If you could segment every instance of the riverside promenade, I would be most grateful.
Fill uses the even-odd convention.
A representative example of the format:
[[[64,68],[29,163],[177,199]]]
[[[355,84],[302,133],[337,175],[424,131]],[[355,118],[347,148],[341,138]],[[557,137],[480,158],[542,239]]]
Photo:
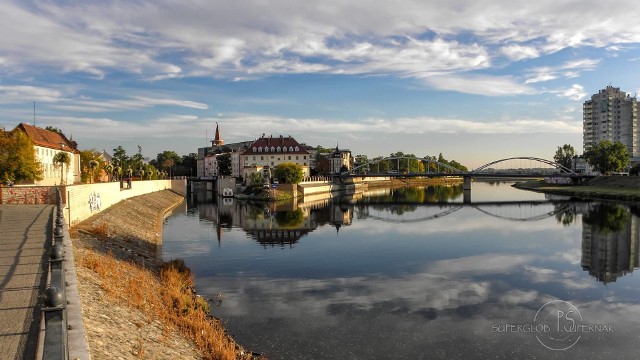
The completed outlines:
[[[40,327],[42,300],[40,295],[44,292],[47,280],[48,252],[49,243],[47,239],[51,238],[53,205],[0,205],[0,355],[2,359],[35,359],[37,343]]]

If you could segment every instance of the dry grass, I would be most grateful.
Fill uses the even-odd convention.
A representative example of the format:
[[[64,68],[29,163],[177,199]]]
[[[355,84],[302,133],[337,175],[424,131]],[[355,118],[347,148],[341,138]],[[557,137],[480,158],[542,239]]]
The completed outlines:
[[[163,324],[167,331],[172,327],[176,328],[185,336],[191,339],[202,352],[205,359],[236,359],[236,343],[227,336],[219,322],[208,316],[209,306],[208,302],[203,298],[196,296],[193,287],[193,277],[182,261],[175,261],[163,264],[158,274],[133,262],[118,261],[112,254],[102,255],[89,251],[77,260],[80,265],[93,271],[101,277],[101,287],[108,296],[143,312],[149,322],[156,320]],[[144,351],[141,342],[136,350],[136,355],[143,356]]]
[[[90,231],[90,232],[96,236],[101,238],[105,238],[108,237],[109,233],[108,225],[107,223],[103,223],[93,227]]]

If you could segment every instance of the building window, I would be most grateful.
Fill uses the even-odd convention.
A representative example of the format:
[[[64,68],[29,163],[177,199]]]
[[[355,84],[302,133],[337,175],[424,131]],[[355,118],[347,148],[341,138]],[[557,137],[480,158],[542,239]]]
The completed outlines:
[[[254,162],[256,160],[256,156],[254,154],[253,158]]]
[[[297,156],[296,154],[296,160],[300,159],[299,158],[298,154]]]
[[[258,152],[262,152],[262,147],[259,147],[258,150]]]
[[[297,145],[295,148],[296,153],[298,150],[299,152],[299,148]]]
[[[281,152],[281,148],[279,145],[277,148],[278,153],[279,152]]]
[[[288,156],[288,160],[291,160],[291,156]]]
[[[261,155],[260,160],[264,160],[264,157],[262,156]]]
[[[271,148],[271,152],[275,152],[275,149],[272,145]]]
[[[285,147],[287,146],[283,147],[282,151],[283,149],[283,152],[285,152],[287,151],[287,147]]]
[[[302,164],[305,166],[307,166],[307,163],[305,162]]]
[[[271,156],[271,159],[274,159],[274,156]]]
[[[290,152],[293,152],[294,150],[292,146],[290,146],[289,149]]]
[[[306,159],[306,155],[302,157],[304,158],[303,159],[307,160]]]
[[[274,166],[274,162],[271,162],[271,166]]]
[[[256,152],[256,147],[253,147],[252,151],[253,149],[253,152]]]
[[[280,161],[280,157],[278,157],[277,160]]]

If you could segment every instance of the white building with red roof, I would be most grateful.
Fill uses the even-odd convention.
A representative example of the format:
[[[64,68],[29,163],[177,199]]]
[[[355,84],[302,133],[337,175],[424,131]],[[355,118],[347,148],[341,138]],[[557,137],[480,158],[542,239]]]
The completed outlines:
[[[311,154],[299,143],[291,136],[285,137],[281,135],[278,137],[271,136],[267,137],[263,134],[260,138],[256,140],[245,150],[239,153],[239,162],[240,176],[246,178],[250,173],[260,172],[268,176],[271,169],[280,164],[285,163],[293,163],[301,166],[305,177],[310,176],[310,160]]]
[[[35,181],[35,185],[44,186],[49,186],[62,184],[73,184],[81,181],[80,160],[80,152],[75,141],[67,139],[65,135],[54,131],[51,131],[25,123],[21,123],[11,131],[22,131],[34,144],[34,149],[37,160],[41,163],[43,179],[39,181]],[[61,168],[53,162],[53,157],[60,152],[64,152],[68,154],[71,160],[70,165]]]

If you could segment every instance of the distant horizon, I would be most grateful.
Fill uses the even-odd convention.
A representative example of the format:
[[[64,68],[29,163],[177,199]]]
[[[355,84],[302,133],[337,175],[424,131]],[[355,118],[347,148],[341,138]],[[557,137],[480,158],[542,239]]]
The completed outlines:
[[[137,153],[137,144],[143,145],[143,155],[150,158],[167,149],[183,155],[195,152],[213,137],[216,122],[221,125],[223,139],[228,143],[257,138],[261,133],[291,135],[310,146],[339,144],[355,153],[373,157],[401,151],[419,156],[442,154],[471,168],[505,157],[530,156],[551,159],[558,146],[569,144],[582,154],[582,104],[589,96],[610,85],[636,96],[640,88],[640,24],[632,11],[636,4],[630,1],[617,2],[615,7],[598,1],[572,3],[515,1],[507,3],[497,1],[430,3],[414,0],[391,3],[369,2],[354,4],[333,0],[319,4],[275,0],[253,4],[187,0],[177,3],[168,0],[127,2],[116,0],[70,3],[53,0],[45,3],[7,0],[0,15],[0,97],[0,125],[10,130],[21,122],[33,123],[34,103],[37,126],[56,126],[79,143],[80,149],[108,150],[122,146],[130,153]]]

